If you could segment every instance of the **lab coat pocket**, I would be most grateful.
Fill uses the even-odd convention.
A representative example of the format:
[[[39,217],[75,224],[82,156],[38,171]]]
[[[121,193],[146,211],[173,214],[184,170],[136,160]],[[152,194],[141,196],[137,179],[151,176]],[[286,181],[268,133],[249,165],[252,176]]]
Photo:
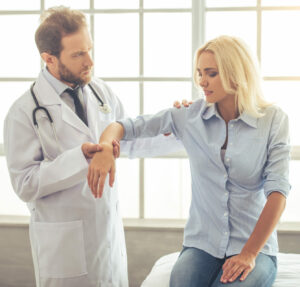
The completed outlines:
[[[36,244],[38,261],[40,276],[46,278],[63,278],[74,277],[87,274],[86,260],[85,257],[83,231],[83,225],[82,221],[71,221],[73,222],[46,223],[34,222],[33,227]]]

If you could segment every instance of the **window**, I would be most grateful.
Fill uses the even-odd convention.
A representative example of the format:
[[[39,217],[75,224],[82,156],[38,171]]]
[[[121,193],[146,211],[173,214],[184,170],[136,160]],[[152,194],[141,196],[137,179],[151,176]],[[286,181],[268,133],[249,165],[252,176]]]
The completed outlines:
[[[0,47],[0,90],[4,103],[0,109],[0,120],[2,124],[10,104],[28,88],[39,72],[42,63],[34,43],[34,33],[38,25],[38,17],[42,10],[55,5],[63,5],[82,10],[87,15],[94,41],[93,53],[95,64],[94,74],[107,82],[124,104],[129,116],[147,113],[152,113],[171,106],[174,100],[191,99],[197,96],[192,84],[192,66],[193,54],[197,47],[206,41],[221,34],[228,34],[242,37],[257,54],[260,61],[264,80],[264,91],[269,100],[277,103],[290,115],[291,143],[293,147],[290,177],[293,186],[282,221],[300,221],[300,213],[296,203],[300,201],[300,181],[297,176],[300,166],[300,139],[296,125],[300,120],[297,108],[300,94],[300,41],[292,28],[300,25],[300,0],[294,0],[225,0],[71,0],[27,0],[26,5],[20,0],[11,0],[0,3],[0,26],[10,28],[3,30],[3,43]],[[190,201],[190,174],[188,160],[184,154],[172,157],[164,157],[129,160],[122,158],[118,160],[117,167],[119,171],[118,182],[123,216],[134,218],[187,218]],[[0,196],[0,214],[28,214],[26,207],[14,194],[10,185],[4,157],[3,147],[0,145],[0,162],[2,192]],[[3,130],[1,123],[0,144],[3,142]]]

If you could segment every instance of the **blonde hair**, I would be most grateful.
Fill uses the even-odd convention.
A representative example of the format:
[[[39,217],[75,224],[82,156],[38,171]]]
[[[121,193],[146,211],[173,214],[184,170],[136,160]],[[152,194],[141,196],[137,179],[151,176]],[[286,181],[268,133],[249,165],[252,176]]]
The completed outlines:
[[[220,36],[206,43],[196,51],[194,63],[194,79],[195,85],[199,87],[198,73],[197,69],[200,55],[204,52],[211,52],[215,57],[221,81],[224,89],[227,94],[234,95],[239,114],[244,112],[257,118],[264,115],[263,109],[271,105],[264,99],[261,84],[261,80],[257,60],[252,55],[246,44],[240,39],[229,36]]]

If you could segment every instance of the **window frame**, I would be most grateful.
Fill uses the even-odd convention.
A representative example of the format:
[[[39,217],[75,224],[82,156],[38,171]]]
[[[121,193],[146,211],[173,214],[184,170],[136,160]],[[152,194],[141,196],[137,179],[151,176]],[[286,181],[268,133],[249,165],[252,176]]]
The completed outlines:
[[[95,34],[94,19],[94,15],[98,14],[113,13],[135,13],[139,14],[139,77],[102,77],[103,81],[132,82],[137,82],[139,85],[140,102],[139,113],[143,114],[144,98],[144,83],[149,81],[156,82],[160,81],[165,82],[175,81],[188,82],[193,83],[192,77],[147,77],[143,76],[144,70],[144,48],[143,44],[144,34],[144,15],[147,13],[191,13],[192,25],[192,57],[191,61],[193,61],[193,56],[197,48],[205,42],[205,17],[207,12],[216,11],[255,11],[257,14],[257,51],[258,60],[261,61],[262,11],[273,10],[300,10],[300,6],[261,6],[261,0],[257,0],[256,6],[250,7],[206,7],[206,1],[191,0],[192,8],[165,9],[167,8],[153,9],[144,9],[143,0],[139,0],[139,8],[135,9],[94,9],[94,0],[90,0],[90,9],[81,9],[90,19],[90,31],[93,39]],[[138,219],[145,219],[145,202],[144,185],[145,171],[144,166],[145,164],[144,159],[139,159],[139,176],[140,180],[139,187],[139,214]],[[45,8],[45,0],[40,0],[40,9],[26,11],[16,10],[12,11],[4,10],[0,11],[0,15],[33,15],[40,14]],[[34,78],[18,77],[1,77],[0,82],[14,82],[23,81],[28,82],[28,85],[35,80]],[[263,81],[300,81],[300,76],[295,77],[263,77]],[[291,160],[300,160],[300,146],[292,146],[291,155]],[[180,154],[158,157],[163,159],[172,158],[188,158],[185,152]],[[199,95],[192,83],[192,99],[196,99]],[[4,156],[4,150],[3,143],[0,143],[0,156]],[[43,67],[42,59],[41,61],[41,67]],[[94,57],[94,49],[93,54]]]

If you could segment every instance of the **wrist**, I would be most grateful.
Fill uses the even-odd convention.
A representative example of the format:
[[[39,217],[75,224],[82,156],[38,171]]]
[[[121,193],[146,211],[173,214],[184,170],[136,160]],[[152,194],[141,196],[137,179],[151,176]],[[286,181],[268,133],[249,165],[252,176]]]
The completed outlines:
[[[103,150],[109,151],[113,151],[113,146],[112,142],[103,141],[102,140],[99,144],[102,146]]]
[[[253,258],[256,258],[259,253],[259,251],[251,250],[244,247],[241,252],[241,254],[243,254],[249,256]]]

